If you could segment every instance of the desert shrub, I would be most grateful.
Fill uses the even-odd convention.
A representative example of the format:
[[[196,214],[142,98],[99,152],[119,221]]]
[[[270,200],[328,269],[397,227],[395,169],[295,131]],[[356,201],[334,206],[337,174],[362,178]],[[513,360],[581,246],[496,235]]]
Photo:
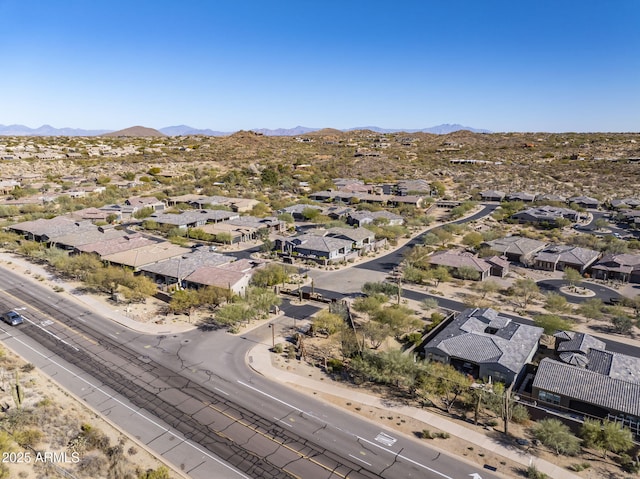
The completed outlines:
[[[78,467],[81,473],[88,477],[100,477],[102,472],[108,469],[108,462],[105,456],[101,452],[95,451],[83,455],[78,465]]]
[[[34,446],[38,444],[42,438],[42,432],[38,430],[34,429],[23,429],[25,430],[16,431],[14,434],[14,439],[19,445],[23,447],[30,446]]]
[[[520,404],[516,404],[512,410],[512,415],[511,419],[514,423],[519,424],[526,424],[530,420],[530,416],[527,408]]]

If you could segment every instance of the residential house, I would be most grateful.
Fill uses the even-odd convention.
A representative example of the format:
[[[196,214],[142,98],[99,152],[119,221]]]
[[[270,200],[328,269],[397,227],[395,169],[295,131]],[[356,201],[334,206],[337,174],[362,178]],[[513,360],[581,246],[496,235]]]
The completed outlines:
[[[130,267],[136,271],[143,267],[157,262],[176,257],[181,256],[191,251],[190,249],[178,246],[166,241],[123,251],[102,256],[103,261],[113,264]]]
[[[277,215],[284,214],[291,214],[295,221],[303,221],[307,220],[303,213],[307,210],[317,210],[322,213],[323,207],[316,205],[306,204],[297,204],[283,208],[277,211]]]
[[[617,216],[619,220],[635,226],[640,226],[640,210],[634,209],[620,209]]]
[[[361,227],[354,228],[334,227],[326,231],[326,236],[343,239],[350,240],[352,241],[352,250],[365,249],[375,243],[375,234],[369,229]]]
[[[509,273],[510,265],[509,261],[503,258],[495,256],[483,259],[491,266],[490,272],[490,276],[494,276],[502,278],[506,276]]]
[[[154,280],[158,284],[165,286],[170,286],[174,284],[178,284],[184,287],[183,280],[200,268],[205,267],[219,267],[235,261],[235,257],[212,252],[207,248],[197,248],[181,255],[172,257],[158,262],[140,267],[140,272]]]
[[[432,190],[431,186],[429,182],[423,179],[416,179],[412,180],[402,180],[398,181],[396,187],[398,196],[430,196]]]
[[[640,283],[640,255],[630,254],[607,254],[592,266],[592,274],[594,278],[604,280],[615,280],[625,282]]]
[[[570,409],[573,413],[578,412],[597,417],[622,422],[633,430],[636,435],[640,435],[640,358],[612,352],[606,350],[605,343],[587,334],[563,331],[556,334],[556,358],[545,358],[540,362],[532,386],[532,395],[534,399],[548,407],[559,409]]]
[[[325,191],[321,191],[308,194],[308,198],[315,201],[324,202],[332,202],[337,192],[335,191],[327,190]]]
[[[609,206],[613,209],[619,210],[620,209],[635,209],[640,207],[640,200],[635,198],[624,198],[622,199],[613,199],[609,202]]]
[[[24,222],[8,226],[7,229],[25,237],[26,239],[44,243],[55,244],[55,239],[70,234],[81,234],[86,231],[92,230],[96,228],[90,221],[79,221],[67,216],[61,216],[49,219],[41,219]]]
[[[197,228],[205,225],[209,223],[216,223],[239,218],[240,214],[224,210],[187,210],[178,214],[164,213],[160,212],[152,214],[148,219],[153,221],[160,225],[164,225],[176,227],[180,229]]]
[[[100,208],[91,207],[71,212],[67,215],[77,220],[87,220],[93,222],[107,222],[109,217],[112,213],[104,209]]]
[[[569,409],[572,413],[581,412],[588,415],[614,421],[621,421],[637,435],[639,434],[638,425],[640,421],[640,382],[627,380],[594,370],[588,369],[549,358],[545,358],[540,361],[532,386],[532,395],[535,400],[542,405],[557,409]],[[640,367],[636,360],[635,368]],[[613,369],[610,363],[609,368]]]
[[[127,235],[125,231],[115,229],[111,226],[101,226],[85,231],[79,235],[74,232],[66,235],[61,236],[56,238],[56,246],[63,249],[74,250],[83,245],[117,239]]]
[[[377,220],[392,226],[400,225],[404,224],[404,218],[401,216],[384,210],[372,212],[362,210],[364,211],[356,211],[349,213],[346,219],[348,224],[357,226],[361,226],[374,223]]]
[[[262,218],[251,216],[238,216],[240,217],[232,218],[226,221],[227,224],[240,227],[247,227],[254,228],[258,234],[266,234],[282,232],[286,230],[286,223],[274,217],[266,217]]]
[[[598,199],[586,196],[575,196],[568,199],[568,202],[575,204],[583,208],[599,208],[600,202]]]
[[[453,250],[447,250],[434,253],[427,258],[432,268],[435,267],[443,266],[450,270],[454,276],[459,277],[463,276],[460,270],[467,268],[472,270],[478,273],[478,281],[486,280],[490,276],[491,270],[491,265],[483,259],[479,258],[471,253]]]
[[[393,207],[397,207],[405,205],[410,206],[417,208],[423,208],[425,205],[425,199],[423,196],[409,195],[403,196],[392,196],[388,201],[388,205]]]
[[[482,201],[490,201],[501,202],[505,198],[506,194],[505,192],[496,190],[486,190],[479,193],[479,194]]]
[[[563,204],[567,202],[566,197],[560,195],[554,194],[537,194],[534,200],[538,203],[561,203]]]
[[[197,289],[208,286],[227,289],[240,296],[244,295],[249,285],[254,272],[257,267],[254,261],[246,259],[242,259],[218,266],[203,266],[198,268],[192,273],[185,277],[183,282],[186,287]]]
[[[505,198],[508,201],[514,201],[531,202],[535,201],[537,195],[524,192],[515,192],[513,193],[508,193]]]
[[[329,218],[336,220],[345,220],[349,214],[355,211],[355,209],[351,207],[345,206],[330,206],[326,208],[325,213]]]
[[[583,274],[591,265],[597,261],[600,256],[600,252],[594,250],[568,245],[550,245],[535,255],[534,260],[534,268],[550,271],[563,270],[567,268],[571,268],[576,270]]]
[[[580,214],[576,211],[572,209],[552,206],[540,206],[527,209],[516,213],[511,216],[511,218],[517,220],[521,223],[532,223],[542,225],[557,226],[560,219],[563,219],[575,222],[579,220]]]
[[[345,259],[352,251],[353,241],[349,239],[344,239],[326,236],[321,236],[308,233],[288,238],[276,238],[275,243],[276,249],[281,253],[288,256],[298,256],[303,258],[316,259],[322,260],[328,262]]]
[[[545,248],[547,243],[537,240],[519,236],[507,236],[509,237],[501,238],[483,243],[482,247],[487,247],[494,251],[511,262],[515,262],[523,264],[530,264],[535,254]]]
[[[227,238],[223,241],[233,244],[255,240],[261,237],[286,230],[286,223],[274,217],[261,218],[250,216],[242,216],[213,224],[208,224],[199,228],[206,233]]]
[[[531,362],[538,348],[539,340],[543,333],[543,328],[517,323],[490,308],[470,308],[458,314],[425,345],[424,350],[426,360],[437,360],[451,365],[477,378],[489,379],[507,384],[519,383],[525,372],[525,365]]]
[[[165,208],[165,203],[152,196],[153,197],[131,197],[125,200],[125,205],[132,207],[134,212],[141,209],[146,208],[153,208],[154,212],[163,211]]]
[[[78,253],[93,253],[99,255],[103,260],[106,256],[134,249],[157,244],[162,241],[149,238],[139,233],[133,234],[127,234],[123,236],[112,238],[104,238],[96,241],[75,246],[74,251]]]

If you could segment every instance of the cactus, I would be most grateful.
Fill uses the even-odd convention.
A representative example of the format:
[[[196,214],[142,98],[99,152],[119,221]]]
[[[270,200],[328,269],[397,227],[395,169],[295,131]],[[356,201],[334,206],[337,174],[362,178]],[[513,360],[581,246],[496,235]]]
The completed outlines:
[[[15,383],[12,384],[11,387],[12,396],[17,408],[20,409],[22,405],[24,398],[24,391],[19,381],[19,373],[17,369],[15,372]]]

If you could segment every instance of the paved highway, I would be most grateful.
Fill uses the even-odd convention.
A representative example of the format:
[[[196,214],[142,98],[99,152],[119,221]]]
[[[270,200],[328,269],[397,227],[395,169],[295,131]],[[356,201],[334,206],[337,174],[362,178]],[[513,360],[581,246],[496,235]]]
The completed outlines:
[[[240,338],[221,332],[193,331],[183,335],[146,336],[126,330],[36,284],[22,281],[20,277],[8,271],[0,273],[0,308],[22,308],[28,320],[24,325],[8,330],[2,339],[27,356],[45,358],[74,373],[76,383],[70,383],[83,398],[107,390],[109,396],[126,398],[127,413],[115,412],[119,405],[110,405],[108,415],[125,416],[133,411],[158,420],[177,433],[163,432],[169,443],[178,436],[201,448],[198,453],[211,462],[220,457],[216,467],[232,466],[218,477],[229,477],[234,474],[246,477],[362,478],[387,477],[463,478],[478,472],[478,467],[430,448],[422,443],[266,380],[246,367],[245,357],[256,341],[267,342],[270,338],[269,330],[265,328]],[[206,477],[201,466],[188,459],[182,459],[184,468],[194,477]],[[134,434],[144,438],[146,426],[125,424]],[[171,447],[164,443],[158,449],[179,464]],[[482,470],[482,478],[496,477]],[[152,440],[147,443],[154,448],[160,440]]]

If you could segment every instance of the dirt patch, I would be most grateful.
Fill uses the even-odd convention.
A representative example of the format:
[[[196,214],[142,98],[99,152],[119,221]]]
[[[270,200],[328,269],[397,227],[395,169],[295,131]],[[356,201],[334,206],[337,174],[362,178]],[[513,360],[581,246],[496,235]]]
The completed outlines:
[[[142,444],[130,437],[74,396],[64,390],[37,369],[26,363],[11,351],[1,348],[0,353],[0,401],[3,411],[0,415],[0,442],[7,459],[0,466],[7,469],[10,478],[35,479],[45,477],[65,477],[65,472],[74,475],[68,477],[99,479],[108,477],[133,478],[150,469],[167,468],[170,478],[186,477],[159,460]],[[17,399],[15,389],[18,384],[23,400]],[[48,462],[45,452],[50,454]]]

